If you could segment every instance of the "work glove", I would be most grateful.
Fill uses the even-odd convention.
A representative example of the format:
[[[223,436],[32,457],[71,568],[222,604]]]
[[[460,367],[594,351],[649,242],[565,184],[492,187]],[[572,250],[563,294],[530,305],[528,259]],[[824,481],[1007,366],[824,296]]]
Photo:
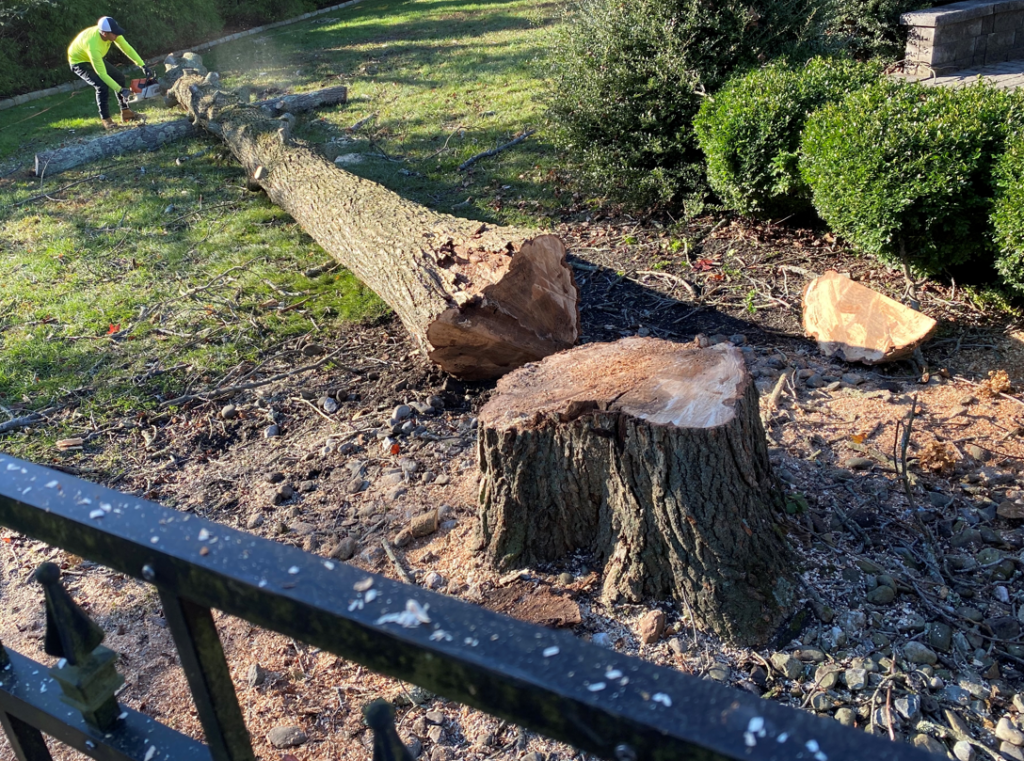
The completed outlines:
[[[153,78],[153,73],[150,67],[144,65],[141,67],[144,75],[147,79]]]
[[[133,94],[130,88],[126,87],[121,89],[119,93],[119,98],[126,102],[130,99]]]

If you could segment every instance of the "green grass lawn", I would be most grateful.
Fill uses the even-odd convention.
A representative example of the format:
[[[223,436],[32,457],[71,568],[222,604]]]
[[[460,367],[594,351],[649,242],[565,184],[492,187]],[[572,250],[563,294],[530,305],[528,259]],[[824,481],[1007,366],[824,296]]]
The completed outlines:
[[[213,136],[177,143],[153,153],[127,155],[40,180],[27,174],[35,152],[102,134],[90,89],[59,95],[0,112],[0,322],[0,420],[74,399],[80,413],[98,419],[156,406],[164,395],[209,387],[239,363],[252,362],[272,347],[307,333],[325,345],[347,323],[379,320],[387,307],[342,268],[309,278],[302,273],[330,258],[264,195],[246,192],[243,170]],[[204,61],[221,75],[226,90],[248,85],[257,92],[301,91],[339,84],[349,86],[349,104],[300,119],[297,135],[341,157],[345,168],[439,211],[500,223],[544,226],[559,203],[558,160],[543,134],[545,57],[556,22],[556,6],[536,0],[481,2],[367,0],[354,6],[205,51]],[[42,436],[4,438],[0,448],[28,457],[63,433],[58,425]],[[505,143],[528,128],[539,131],[521,144],[459,171],[459,165],[472,156]],[[181,117],[153,100],[140,108],[153,121]]]

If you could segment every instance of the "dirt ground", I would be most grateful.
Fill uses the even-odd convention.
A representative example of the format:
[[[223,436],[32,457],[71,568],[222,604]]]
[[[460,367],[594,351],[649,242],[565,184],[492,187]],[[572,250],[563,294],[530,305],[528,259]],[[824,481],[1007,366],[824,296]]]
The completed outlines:
[[[399,571],[381,548],[417,516],[438,509],[439,530],[396,549],[415,583],[529,620],[565,626],[584,639],[939,751],[965,742],[995,758],[1015,758],[999,720],[1019,728],[1024,678],[1022,559],[1024,502],[1020,478],[1024,449],[1024,332],[1012,317],[987,315],[955,284],[924,283],[915,293],[922,311],[941,321],[940,333],[924,348],[922,360],[869,368],[824,358],[800,330],[800,295],[809,278],[834,268],[897,299],[908,298],[903,277],[810,230],[709,218],[695,221],[682,235],[655,222],[577,215],[560,226],[582,291],[583,343],[644,334],[681,341],[730,341],[740,347],[759,389],[772,460],[792,508],[784,526],[800,560],[811,617],[803,628],[758,651],[730,647],[698,630],[680,606],[667,600],[608,607],[590,593],[596,569],[585,556],[513,576],[498,575],[472,547],[476,521],[476,415],[494,384],[466,384],[444,377],[416,355],[398,322],[303,339],[268,358],[257,378],[300,369],[329,352],[344,371],[305,370],[227,399],[193,400],[174,412],[133,418],[74,449],[54,451],[50,466],[397,579]],[[575,751],[297,642],[217,614],[241,704],[259,759],[365,759],[371,751],[359,708],[379,695],[396,701],[400,734],[426,759],[568,759]],[[64,569],[66,586],[104,629],[127,681],[119,700],[197,738],[202,735],[154,589],[0,528],[0,634],[5,645],[44,662],[42,589],[29,578],[41,561],[54,560]],[[909,494],[894,467],[893,451],[912,409]],[[918,696],[919,711],[876,713],[881,688],[892,698]],[[271,746],[267,733],[281,726],[301,728],[306,741],[288,749]],[[656,642],[642,643],[639,629],[655,609],[664,613],[667,626]],[[926,644],[932,656],[912,661],[907,643]],[[860,667],[869,672],[871,688],[859,691],[853,682]],[[802,673],[786,672],[786,657],[800,661]],[[0,742],[0,761],[14,758]],[[78,757],[60,748],[55,759]],[[81,420],[84,436],[97,429]]]

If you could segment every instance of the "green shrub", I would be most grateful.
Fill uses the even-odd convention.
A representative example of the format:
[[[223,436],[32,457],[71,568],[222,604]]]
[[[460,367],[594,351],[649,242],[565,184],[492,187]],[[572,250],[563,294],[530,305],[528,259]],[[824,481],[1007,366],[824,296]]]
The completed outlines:
[[[841,103],[829,105],[811,115],[803,133],[800,166],[805,182],[811,187],[815,209],[831,227],[861,249],[894,263],[905,262],[917,271],[932,273],[975,258],[990,258],[993,252],[989,211],[993,195],[992,163],[1003,147],[1008,121],[1019,119],[1013,95],[980,85],[957,90],[883,81],[848,95]]]
[[[881,72],[880,64],[859,63],[835,58],[816,58],[799,67],[791,67],[784,62],[774,63],[733,78],[717,93],[702,104],[694,123],[697,140],[707,160],[707,176],[710,185],[727,206],[744,214],[782,215],[811,210],[810,192],[798,171],[798,153],[801,131],[810,112],[876,80]]]
[[[1005,153],[998,160],[994,171],[995,197],[992,218],[997,249],[996,268],[1005,283],[1019,293],[1024,294],[1024,133],[1018,130],[1007,142]]]
[[[861,58],[880,58],[890,62],[903,58],[909,28],[900,24],[900,15],[911,11],[941,4],[927,0],[846,0],[836,3],[832,33],[841,37],[852,54]]]
[[[819,0],[579,0],[569,13],[555,41],[551,117],[556,144],[567,151],[582,184],[637,206],[677,202],[702,187],[703,165],[691,124],[704,94],[717,88],[737,66],[775,57],[818,38]]]

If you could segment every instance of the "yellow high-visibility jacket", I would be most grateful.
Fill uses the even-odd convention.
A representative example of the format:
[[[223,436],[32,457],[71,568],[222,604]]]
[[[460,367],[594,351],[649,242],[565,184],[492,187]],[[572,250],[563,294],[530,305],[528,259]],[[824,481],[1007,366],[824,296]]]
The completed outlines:
[[[68,60],[71,65],[86,63],[90,63],[100,78],[116,93],[122,87],[107,75],[104,59],[112,44],[116,45],[127,57],[141,67],[145,65],[141,57],[130,45],[123,36],[118,36],[114,42],[107,42],[102,39],[98,25],[84,30],[77,35],[68,48]]]

